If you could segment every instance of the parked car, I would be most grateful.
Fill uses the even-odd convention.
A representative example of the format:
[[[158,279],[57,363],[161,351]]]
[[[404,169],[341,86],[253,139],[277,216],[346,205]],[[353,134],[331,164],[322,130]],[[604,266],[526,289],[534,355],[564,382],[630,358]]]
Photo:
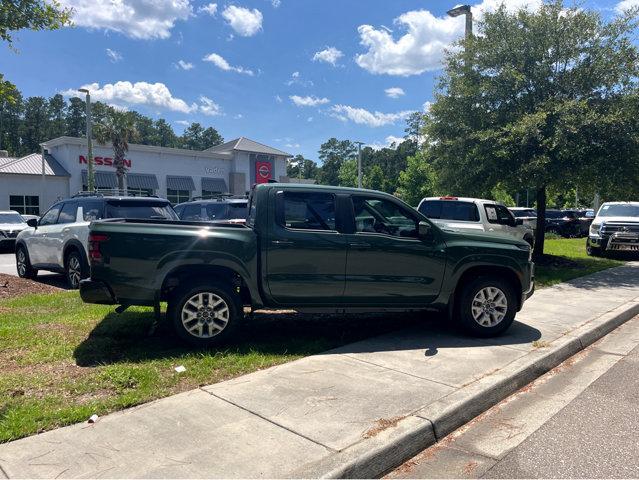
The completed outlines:
[[[576,236],[583,237],[587,236],[589,231],[590,226],[592,223],[594,218],[594,214],[591,216],[588,215],[589,210],[564,210],[565,213],[569,213],[573,214],[577,217],[579,224],[579,229]]]
[[[440,227],[460,231],[478,233],[484,232],[525,241],[534,246],[534,231],[520,219],[516,219],[507,207],[494,201],[481,199],[445,196],[424,198],[417,207],[418,211]]]
[[[548,233],[552,233],[566,238],[579,236],[581,229],[579,218],[574,212],[570,211],[550,209],[546,209],[545,230]]]
[[[600,208],[590,227],[586,248],[588,255],[597,256],[610,252],[620,251],[631,252],[639,252],[639,202],[606,202]]]
[[[532,230],[534,235],[536,231],[537,225],[537,214],[535,209],[526,207],[509,207],[509,209],[516,219],[522,220],[524,226],[526,226]]]
[[[28,227],[27,223],[17,211],[10,210],[8,211],[0,211],[0,251],[2,251],[6,248],[14,249],[16,238],[21,231]]]
[[[175,211],[181,220],[190,221],[226,222],[237,223],[245,223],[248,215],[248,199],[245,197],[237,197],[223,195],[212,199],[197,199],[174,206]]]
[[[313,185],[267,183],[256,186],[249,202],[249,217],[246,225],[132,220],[106,220],[93,222],[90,227],[91,278],[80,282],[80,292],[84,302],[119,305],[118,312],[131,305],[159,306],[160,301],[168,301],[167,316],[180,338],[199,346],[212,346],[229,338],[239,327],[244,305],[253,308],[291,308],[303,312],[407,311],[437,308],[449,313],[474,335],[484,337],[500,334],[510,326],[517,312],[533,291],[533,267],[530,245],[513,237],[457,232],[441,229],[417,211],[393,196],[376,191]]]
[[[25,223],[29,220],[36,219],[34,220],[38,221],[40,217],[36,215],[21,214],[22,218],[24,219]]]
[[[30,228],[24,230],[17,236],[16,251],[16,263],[19,276],[25,278],[35,278],[39,269],[64,273],[71,288],[78,288],[80,280],[89,276],[88,247],[89,223],[95,220],[110,218],[160,219],[179,220],[168,200],[149,197],[104,197],[100,195],[80,195],[55,203],[38,221],[29,220],[28,224]]]

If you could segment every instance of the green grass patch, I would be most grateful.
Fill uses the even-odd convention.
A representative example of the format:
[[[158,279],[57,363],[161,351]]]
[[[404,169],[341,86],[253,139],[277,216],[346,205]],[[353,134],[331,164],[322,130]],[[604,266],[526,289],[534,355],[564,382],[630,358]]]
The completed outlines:
[[[544,249],[546,256],[543,261],[536,265],[536,285],[542,287],[549,286],[603,270],[621,265],[625,262],[615,258],[607,258],[589,257],[586,253],[586,239],[554,239],[546,238]]]
[[[120,315],[115,314],[112,307],[83,304],[76,291],[44,295],[32,295],[0,301],[0,443],[57,427],[87,420],[94,413],[102,415],[200,386],[210,384],[282,363],[405,326],[420,319],[415,315],[298,315],[282,313],[257,314],[244,325],[235,343],[218,350],[195,350],[180,343],[167,325],[163,325],[154,333],[150,333],[154,318],[152,309],[132,308]],[[174,368],[180,365],[187,367],[184,373],[176,373]]]

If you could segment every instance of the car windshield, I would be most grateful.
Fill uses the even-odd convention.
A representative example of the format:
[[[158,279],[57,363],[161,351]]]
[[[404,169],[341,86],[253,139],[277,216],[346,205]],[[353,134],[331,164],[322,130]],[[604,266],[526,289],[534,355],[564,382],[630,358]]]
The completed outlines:
[[[24,219],[17,213],[0,213],[0,224],[20,224],[25,223]]]
[[[514,215],[514,216],[519,218],[524,217],[535,217],[537,216],[535,211],[533,210],[513,210],[511,211]]]
[[[178,220],[177,216],[168,202],[148,202],[125,200],[118,200],[107,202],[106,215],[107,218],[122,218],[145,219],[155,219]]]
[[[600,210],[598,214],[599,216],[608,217],[616,216],[621,217],[639,217],[639,205],[621,204],[613,204],[611,205],[603,205]]]
[[[237,203],[214,203],[206,205],[206,210],[209,220],[246,219],[248,214],[248,207],[246,202],[239,202]]]

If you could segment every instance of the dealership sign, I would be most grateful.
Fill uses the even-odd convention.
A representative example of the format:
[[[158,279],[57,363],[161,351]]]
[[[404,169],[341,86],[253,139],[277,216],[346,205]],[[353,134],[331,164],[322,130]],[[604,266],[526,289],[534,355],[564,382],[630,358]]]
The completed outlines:
[[[95,165],[114,166],[114,159],[110,157],[103,157],[97,156],[93,158],[93,160]],[[87,164],[88,162],[86,157],[80,154],[79,159],[79,164]],[[128,159],[124,159],[123,162],[125,167],[130,168],[132,167],[132,161]]]
[[[269,162],[255,162],[255,175],[257,184],[266,183],[272,178],[272,164]]]

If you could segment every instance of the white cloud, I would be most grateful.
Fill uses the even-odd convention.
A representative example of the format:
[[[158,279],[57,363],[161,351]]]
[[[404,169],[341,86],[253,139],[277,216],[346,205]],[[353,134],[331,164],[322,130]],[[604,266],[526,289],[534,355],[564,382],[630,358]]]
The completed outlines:
[[[623,0],[616,4],[615,9],[617,13],[621,14],[630,9],[633,8],[639,7],[639,0]]]
[[[293,143],[288,143],[284,145],[284,146],[288,148],[300,148],[300,144],[298,143],[291,144]]]
[[[300,85],[306,87],[311,87],[315,84],[310,80],[303,80],[299,71],[296,71],[291,74],[291,78],[286,82],[284,83],[288,86],[296,85]]]
[[[205,115],[210,116],[214,116],[221,115],[222,113],[221,107],[208,97],[202,95],[199,99],[200,101],[199,111]]]
[[[122,60],[123,58],[121,54],[117,51],[107,48],[106,53],[112,63],[116,63]]]
[[[384,143],[380,142],[376,142],[365,145],[375,150],[380,150],[384,148],[395,148],[401,143],[405,141],[405,138],[390,135],[385,138]]]
[[[274,97],[277,103],[282,103],[283,100],[280,95],[277,95]]]
[[[391,87],[386,89],[385,90],[385,95],[389,97],[395,99],[405,95],[405,93],[403,89],[399,87]]]
[[[423,112],[427,113],[430,111],[432,104],[432,102],[428,101],[426,101],[422,106],[422,108]]]
[[[188,126],[192,123],[186,120],[178,120],[173,123],[175,123],[182,126]]]
[[[402,137],[399,137],[391,135],[388,135],[385,140],[387,145],[390,146],[393,144],[399,145],[401,143],[406,140]]]
[[[230,5],[222,12],[222,15],[227,22],[236,33],[242,36],[249,37],[258,33],[262,28],[262,23],[263,17],[261,12],[257,9],[251,10],[247,8]]]
[[[232,66],[220,55],[215,53],[211,53],[203,58],[203,61],[206,61],[212,63],[216,66],[222,70],[227,71],[231,71],[252,76],[254,75],[253,71],[240,66]]]
[[[190,70],[194,68],[194,67],[193,63],[187,62],[181,59],[177,62],[176,66],[184,70]]]
[[[311,116],[310,115],[307,119],[307,122],[313,122],[314,118]]]
[[[91,95],[94,99],[108,103],[144,105],[151,107],[167,110],[189,113],[197,110],[197,104],[188,105],[184,100],[174,97],[165,84],[159,83],[138,82],[134,83],[127,81],[119,81],[112,84],[105,84],[101,87],[99,83],[94,83],[82,86],[90,91]],[[60,93],[69,96],[75,96],[79,93],[76,89],[71,89]]]
[[[415,75],[441,68],[445,49],[462,36],[464,31],[464,17],[451,18],[447,16],[437,17],[427,10],[407,11],[394,20],[396,26],[407,32],[396,40],[388,28],[382,27],[378,29],[370,25],[361,25],[358,29],[360,37],[360,44],[367,48],[366,52],[356,56],[356,64],[373,74],[384,74],[404,76]],[[484,12],[496,9],[503,2],[500,0],[484,0],[472,8],[476,19],[482,19]],[[523,7],[535,8],[542,4],[542,0],[508,0],[506,5],[509,10],[514,11]]]
[[[61,6],[73,8],[73,21],[75,25],[92,29],[101,29],[115,31],[132,38],[139,39],[162,39],[170,37],[172,28],[178,20],[187,20],[192,14],[193,9],[190,0],[60,0]]]
[[[395,123],[406,118],[410,115],[411,111],[404,111],[393,113],[371,112],[365,109],[339,104],[341,105],[336,105],[331,108],[332,116],[343,121],[353,121],[354,123],[366,125],[372,127],[379,127]]]
[[[210,3],[201,7],[200,7],[198,11],[207,13],[212,16],[215,16],[217,11],[218,7],[217,3]]]
[[[281,0],[271,0],[271,3],[274,8],[278,8],[281,4]]]
[[[343,52],[334,47],[327,47],[323,50],[319,51],[315,53],[313,57],[313,61],[318,61],[328,63],[335,66],[337,62],[340,58],[344,56]]]
[[[331,102],[328,98],[322,97],[324,98],[319,98],[315,96],[303,96],[293,95],[289,97],[294,104],[299,107],[313,107]]]
[[[241,114],[237,114],[232,118],[237,119],[242,119],[243,117],[243,115]]]

